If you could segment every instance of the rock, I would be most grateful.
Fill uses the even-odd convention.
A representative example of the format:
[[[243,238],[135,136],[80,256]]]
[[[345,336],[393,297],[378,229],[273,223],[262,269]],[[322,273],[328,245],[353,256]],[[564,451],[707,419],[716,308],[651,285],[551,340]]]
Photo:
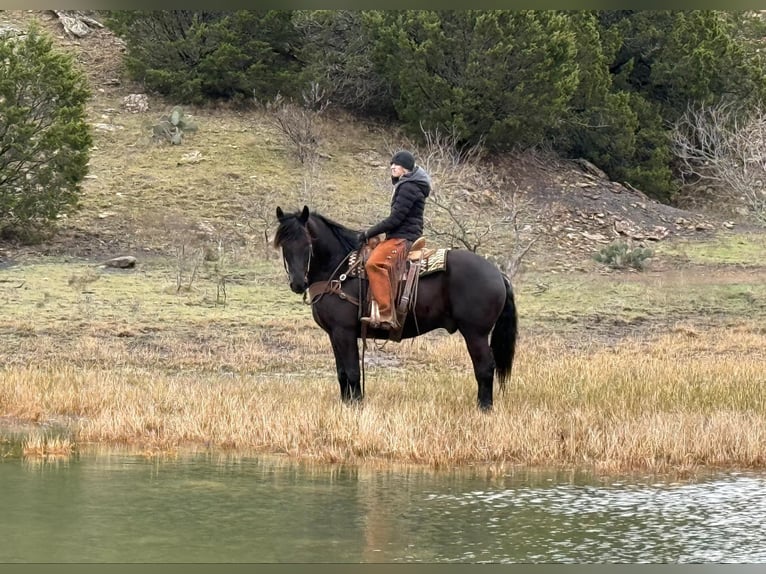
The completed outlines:
[[[197,164],[205,159],[200,151],[196,150],[190,152],[183,155],[177,163],[177,165],[192,164]]]
[[[117,130],[124,129],[124,126],[113,124],[100,123],[96,123],[92,125],[96,130],[104,131],[113,132]]]
[[[66,33],[70,37],[82,38],[91,32],[90,26],[103,28],[103,25],[99,22],[78,11],[51,10],[57,15]]]
[[[608,180],[608,177],[606,173],[587,160],[579,158],[573,161],[586,173],[593,175],[601,179]]]
[[[595,233],[581,232],[582,236],[589,240],[604,243],[608,243],[609,239],[603,234],[599,233]]]
[[[616,220],[613,226],[616,233],[630,238],[636,240],[647,240],[658,241],[664,239],[670,235],[670,231],[665,227],[656,225],[649,231],[644,231],[638,228],[626,220]]]
[[[102,263],[101,265],[107,267],[120,268],[124,269],[127,268],[132,268],[136,266],[137,260],[134,256],[120,256],[109,260]]]
[[[3,24],[5,25],[0,25],[0,38],[12,38],[19,37],[25,35],[25,32],[13,26]]]
[[[651,232],[646,234],[645,238],[649,240],[658,241],[664,239],[670,235],[670,231],[666,227],[662,226],[654,226]]]
[[[149,102],[147,94],[129,94],[123,98],[122,103],[123,107],[128,111],[132,113],[140,113],[148,111],[149,107]]]
[[[623,235],[630,236],[632,233],[631,224],[624,220],[615,220],[613,224],[614,229],[619,235]]]

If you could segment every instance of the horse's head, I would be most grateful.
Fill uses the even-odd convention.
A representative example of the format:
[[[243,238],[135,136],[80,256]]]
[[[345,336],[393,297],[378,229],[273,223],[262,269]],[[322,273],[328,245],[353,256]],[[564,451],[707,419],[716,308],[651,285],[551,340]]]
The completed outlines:
[[[298,294],[304,293],[308,287],[308,275],[313,252],[311,237],[307,228],[309,213],[308,207],[304,206],[303,211],[285,214],[280,207],[275,210],[279,224],[274,241],[274,246],[282,251],[284,265],[288,275],[291,290]]]

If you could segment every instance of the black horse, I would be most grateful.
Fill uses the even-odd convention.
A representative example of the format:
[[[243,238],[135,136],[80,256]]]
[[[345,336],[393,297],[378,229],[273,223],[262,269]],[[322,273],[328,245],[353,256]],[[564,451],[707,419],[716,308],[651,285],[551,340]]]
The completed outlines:
[[[497,371],[501,390],[510,373],[514,356],[517,333],[517,314],[510,280],[496,266],[477,254],[464,250],[448,250],[446,270],[423,276],[420,280],[413,312],[409,313],[403,327],[402,338],[411,338],[438,328],[445,328],[450,334],[459,331],[465,340],[478,384],[478,406],[485,410],[493,407],[493,371]],[[345,277],[349,254],[356,250],[358,233],[304,207],[302,211],[285,214],[279,206],[276,211],[279,224],[273,245],[281,249],[292,292],[305,295],[310,286],[334,280],[335,289],[312,299],[312,312],[316,323],[328,333],[334,353],[342,401],[347,403],[362,400],[358,339],[362,335],[358,302],[361,298],[360,280],[355,277]],[[388,331],[370,329],[368,336],[378,339],[387,339]]]

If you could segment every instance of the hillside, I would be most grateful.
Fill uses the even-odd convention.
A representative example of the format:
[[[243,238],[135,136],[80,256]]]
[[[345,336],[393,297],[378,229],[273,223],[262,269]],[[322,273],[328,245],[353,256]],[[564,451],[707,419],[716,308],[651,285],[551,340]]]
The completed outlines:
[[[33,252],[99,258],[130,251],[167,252],[174,242],[167,232],[202,234],[247,242],[260,241],[277,202],[297,209],[303,201],[351,225],[364,225],[384,209],[386,162],[390,150],[409,143],[388,126],[365,125],[336,113],[322,119],[321,165],[309,169],[294,160],[277,130],[262,114],[224,108],[186,110],[201,127],[180,146],[159,145],[147,135],[152,124],[173,105],[150,97],[148,111],[133,113],[126,108],[124,97],[142,90],[121,80],[120,65],[123,44],[106,29],[93,26],[84,38],[70,37],[53,11],[3,11],[0,24],[22,29],[33,19],[52,35],[58,47],[71,53],[89,77],[94,95],[88,110],[96,139],[88,179],[85,183],[81,213],[62,224],[60,232],[50,244],[18,250],[9,245],[3,246],[0,256],[10,260]],[[565,161],[538,152],[493,159],[494,168],[506,177],[526,207],[522,218],[526,235],[536,240],[526,259],[561,266],[577,265],[615,238],[626,237],[650,243],[681,237],[702,237],[734,226],[722,217],[679,209],[653,201],[638,190],[610,180],[587,162]],[[483,213],[497,209],[492,201],[476,204]],[[381,195],[378,202],[367,199],[370,193]],[[501,196],[507,189],[491,191]]]

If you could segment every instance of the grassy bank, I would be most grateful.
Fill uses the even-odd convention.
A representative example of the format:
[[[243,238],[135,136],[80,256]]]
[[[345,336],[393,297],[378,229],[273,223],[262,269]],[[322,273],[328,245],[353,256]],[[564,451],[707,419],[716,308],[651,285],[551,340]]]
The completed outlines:
[[[571,351],[562,341],[526,340],[512,383],[498,399],[492,415],[483,415],[474,408],[475,386],[458,339],[443,338],[416,343],[384,357],[380,351],[372,358],[389,367],[369,367],[366,403],[360,409],[341,406],[331,369],[309,360],[296,367],[270,353],[262,341],[252,338],[217,359],[251,367],[228,371],[212,364],[184,363],[182,355],[175,357],[173,368],[161,369],[128,364],[117,355],[113,364],[92,365],[94,355],[114,355],[114,350],[95,339],[65,362],[5,367],[0,397],[5,412],[26,420],[66,422],[72,443],[133,444],[151,450],[165,450],[188,443],[272,453],[325,461],[361,461],[377,459],[419,463],[440,467],[472,463],[555,465],[586,465],[608,471],[690,469],[705,466],[756,468],[766,463],[763,447],[766,440],[766,400],[762,391],[765,336],[755,328],[706,333],[705,341],[681,331],[646,344],[628,343],[607,349]],[[291,342],[304,348],[291,354],[323,351],[307,335],[296,335]]]
[[[7,417],[54,427],[67,449],[90,444],[129,444],[154,453],[192,444],[326,461],[393,461],[443,467],[467,464],[585,466],[609,473],[629,470],[690,471],[704,467],[759,468],[766,466],[766,396],[763,392],[766,342],[763,272],[725,269],[636,274],[524,275],[517,283],[521,330],[517,363],[506,393],[497,393],[494,413],[483,416],[475,407],[476,385],[461,337],[437,333],[367,351],[367,399],[360,409],[341,406],[329,341],[310,318],[310,309],[288,290],[278,260],[239,269],[239,280],[230,286],[226,305],[215,304],[213,274],[201,272],[192,290],[175,290],[172,261],[166,258],[134,271],[95,271],[99,277],[82,285],[69,279],[93,272],[91,264],[43,260],[7,270],[0,288],[6,312],[0,322],[0,411]],[[28,446],[29,453],[45,453],[44,440]]]

